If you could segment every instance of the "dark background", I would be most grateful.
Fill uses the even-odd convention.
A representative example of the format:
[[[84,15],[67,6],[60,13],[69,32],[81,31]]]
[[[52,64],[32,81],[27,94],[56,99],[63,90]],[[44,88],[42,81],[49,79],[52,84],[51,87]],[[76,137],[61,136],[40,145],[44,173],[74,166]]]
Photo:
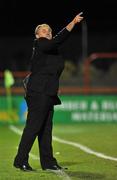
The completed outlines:
[[[31,55],[33,39],[34,39],[34,30],[37,25],[43,23],[47,23],[51,26],[53,30],[53,34],[55,34],[70,22],[74,17],[79,12],[83,11],[84,20],[87,24],[88,36],[88,55],[94,52],[113,52],[117,51],[117,1],[115,0],[108,1],[104,0],[87,1],[85,0],[80,1],[76,0],[65,0],[53,1],[55,0],[47,1],[23,1],[13,0],[9,1],[5,0],[1,0],[0,7],[0,72],[7,68],[13,70],[27,70],[27,64]],[[73,29],[70,37],[63,46],[63,53],[66,59],[69,59],[75,63],[79,61],[79,60],[82,55],[82,22]]]
[[[40,23],[46,22],[49,23],[56,31],[59,27],[60,28],[70,21],[78,12],[82,11],[84,12],[84,16],[87,22],[89,31],[93,32],[112,31],[116,32],[117,30],[117,1],[115,0],[107,1],[109,0],[99,0],[91,1],[81,0],[83,1],[77,0],[65,0],[53,1],[55,0],[47,1],[33,1],[15,1],[13,0],[9,1],[5,0],[1,0],[0,7],[0,19],[1,25],[0,32],[0,36],[32,36],[33,31],[36,25]]]

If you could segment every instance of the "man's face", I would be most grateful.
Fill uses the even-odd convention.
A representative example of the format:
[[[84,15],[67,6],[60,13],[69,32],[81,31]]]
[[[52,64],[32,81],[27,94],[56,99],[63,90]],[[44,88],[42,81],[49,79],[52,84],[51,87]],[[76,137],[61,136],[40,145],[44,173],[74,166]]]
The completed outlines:
[[[51,28],[47,27],[40,27],[37,34],[38,34],[39,38],[42,37],[44,37],[50,40],[52,39],[52,32]]]

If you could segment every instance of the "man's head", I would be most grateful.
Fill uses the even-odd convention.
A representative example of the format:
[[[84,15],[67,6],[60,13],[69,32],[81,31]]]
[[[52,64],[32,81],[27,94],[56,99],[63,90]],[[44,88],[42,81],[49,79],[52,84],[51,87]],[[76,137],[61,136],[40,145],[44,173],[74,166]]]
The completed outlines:
[[[52,40],[52,31],[51,27],[47,24],[40,24],[42,25],[38,25],[35,30],[35,35],[37,39],[41,37],[44,37],[50,40],[51,38]]]

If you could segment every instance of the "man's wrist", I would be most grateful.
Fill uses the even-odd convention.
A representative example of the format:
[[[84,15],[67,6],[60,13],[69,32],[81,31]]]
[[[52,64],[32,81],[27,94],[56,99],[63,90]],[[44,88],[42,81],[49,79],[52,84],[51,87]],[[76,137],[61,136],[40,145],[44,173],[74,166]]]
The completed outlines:
[[[74,25],[74,27],[77,23],[76,19],[75,17],[72,21],[72,22]]]

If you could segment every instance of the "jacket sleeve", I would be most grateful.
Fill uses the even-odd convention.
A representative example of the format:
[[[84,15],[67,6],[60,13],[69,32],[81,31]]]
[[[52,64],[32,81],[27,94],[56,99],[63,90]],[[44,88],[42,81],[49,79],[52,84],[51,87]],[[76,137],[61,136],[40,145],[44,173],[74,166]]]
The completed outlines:
[[[63,42],[68,36],[70,33],[66,28],[64,28],[59,32],[58,32],[56,36],[53,37],[53,39],[57,44],[58,42],[58,44]]]
[[[63,41],[64,43],[64,41],[68,36],[70,34],[68,30],[65,28],[64,28],[58,33],[56,33],[58,34],[51,39],[53,40],[49,40],[46,38],[39,38],[38,43],[37,41],[38,50],[43,52],[47,52],[53,50],[53,49],[58,47]]]

